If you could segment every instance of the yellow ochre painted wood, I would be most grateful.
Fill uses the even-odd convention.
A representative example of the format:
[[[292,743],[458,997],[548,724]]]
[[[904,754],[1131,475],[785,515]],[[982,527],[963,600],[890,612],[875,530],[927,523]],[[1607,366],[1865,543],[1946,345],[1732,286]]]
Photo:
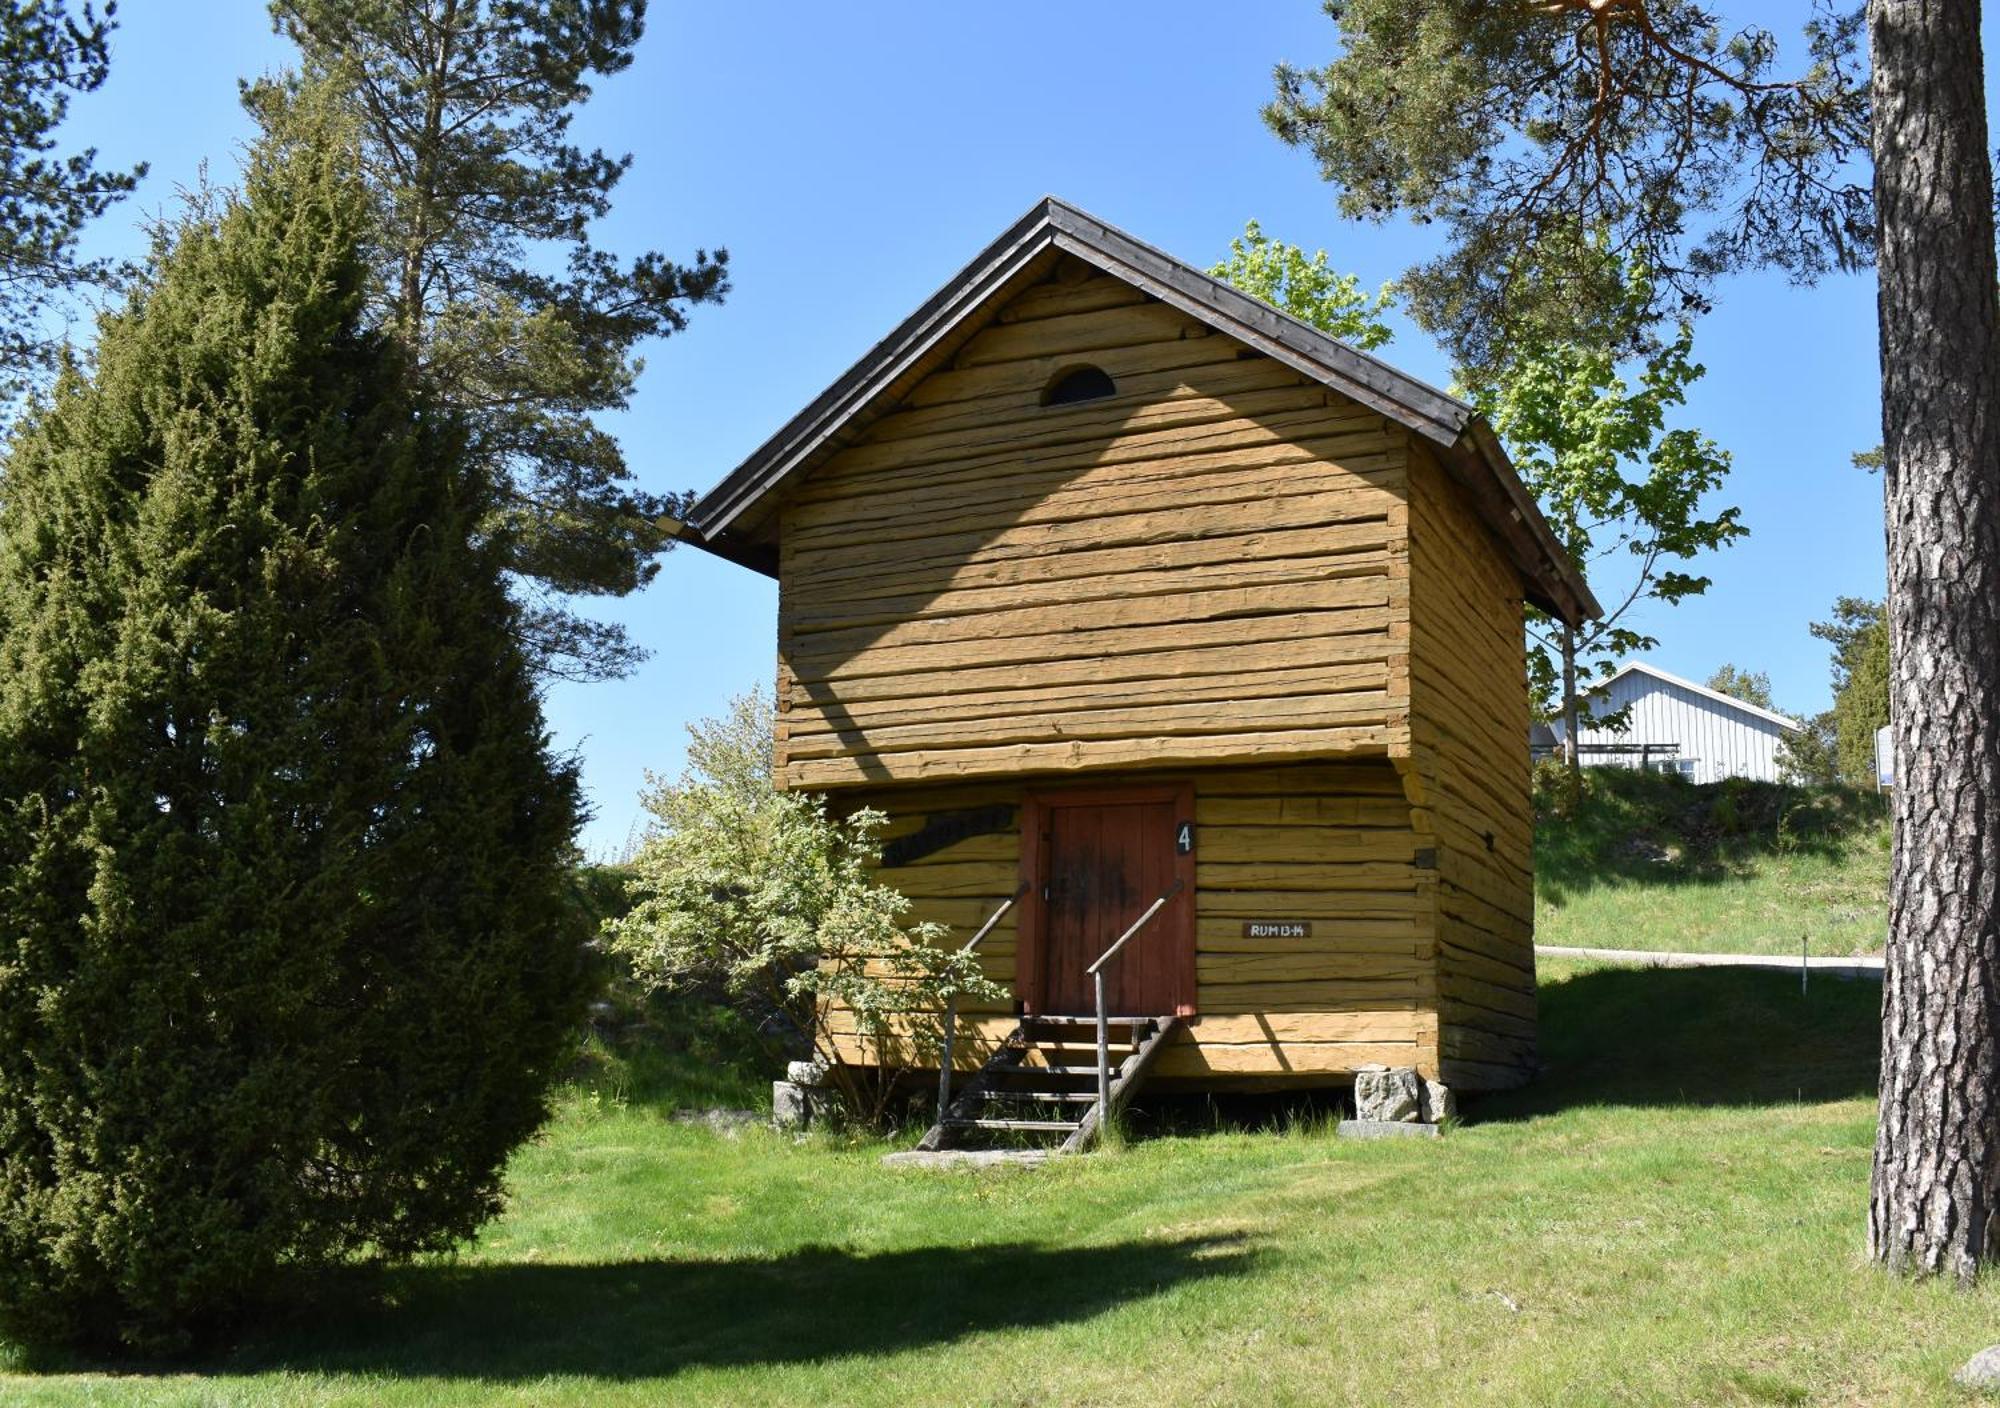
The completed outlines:
[[[780,574],[777,765],[783,785],[827,791],[837,810],[867,804],[889,815],[889,841],[924,843],[934,820],[1011,807],[1011,823],[939,844],[877,872],[912,901],[907,919],[942,924],[961,943],[1022,883],[1021,805],[1030,789],[1192,785],[1196,1011],[1156,1068],[1164,1080],[1341,1080],[1367,1062],[1408,1065],[1470,1089],[1519,1083],[1533,1069],[1535,1007],[1522,579],[1490,526],[1427,446],[1397,424],[1067,255],[1046,278],[982,311],[986,325],[895,387],[896,404],[785,492],[774,524]],[[957,1063],[970,1070],[1013,1028],[1013,1002],[964,1004]],[[985,972],[1011,989],[1026,938],[1016,911],[993,929],[980,952]],[[1097,402],[1042,406],[1053,377],[1087,363],[1112,376],[1115,393]],[[844,1013],[832,1013],[850,1060],[880,1060]],[[1300,924],[1310,931],[1279,938],[1251,922]]]

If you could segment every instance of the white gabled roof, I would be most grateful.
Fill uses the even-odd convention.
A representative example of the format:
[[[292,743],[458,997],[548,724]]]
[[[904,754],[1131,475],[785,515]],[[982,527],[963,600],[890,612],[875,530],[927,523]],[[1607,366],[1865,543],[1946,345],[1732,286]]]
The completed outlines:
[[[1585,693],[1596,694],[1608,689],[1613,683],[1629,674],[1638,673],[1677,687],[1791,731],[1799,731],[1803,726],[1798,720],[1755,705],[1735,697],[1675,675],[1643,661],[1627,661],[1602,683],[1592,687]]]

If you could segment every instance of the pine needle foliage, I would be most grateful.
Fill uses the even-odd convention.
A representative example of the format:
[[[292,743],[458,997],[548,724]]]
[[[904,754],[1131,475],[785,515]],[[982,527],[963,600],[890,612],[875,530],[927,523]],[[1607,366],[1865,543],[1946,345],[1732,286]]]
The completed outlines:
[[[60,152],[56,133],[66,120],[71,97],[96,91],[109,75],[110,37],[115,27],[116,3],[83,4],[73,12],[63,0],[17,0],[0,8],[0,172],[0,401],[9,401],[56,366],[61,342],[51,335],[50,316],[77,290],[112,285],[121,271],[116,261],[83,257],[77,246],[85,226],[133,189],[147,169],[143,164],[121,171],[98,170],[95,148]]]
[[[1460,366],[1491,371],[1507,362],[1516,336],[1639,351],[1652,333],[1706,310],[1714,281],[1732,271],[1775,266],[1803,283],[1873,259],[1876,214],[1866,165],[1871,120],[1862,7],[1851,0],[1814,0],[1803,32],[1804,63],[1787,67],[1763,5],[1720,6],[1696,0],[1430,0],[1322,0],[1340,40],[1340,53],[1322,68],[1280,64],[1264,117],[1279,139],[1312,155],[1348,217],[1384,220],[1401,213],[1442,227],[1447,248],[1405,274],[1406,308],[1418,325],[1445,340]],[[1637,321],[1615,269],[1632,263],[1653,273]]]
[[[392,1258],[451,1247],[498,1211],[504,1160],[544,1119],[549,1080],[571,1044],[583,997],[581,951],[564,906],[578,795],[571,765],[551,755],[495,551],[475,531],[489,508],[455,420],[413,400],[396,342],[365,327],[364,201],[349,140],[327,126],[255,149],[239,196],[206,197],[161,237],[142,287],[102,324],[94,369],[71,368],[19,429],[0,471],[0,1324],[22,1339],[174,1349],[224,1327],[282,1271],[360,1256]]]
[[[641,345],[684,331],[694,305],[720,302],[728,291],[727,251],[698,250],[684,262],[652,250],[621,259],[593,240],[632,158],[578,145],[571,128],[599,80],[630,68],[645,28],[646,0],[270,0],[276,29],[299,48],[299,70],[245,86],[249,112],[267,131],[283,126],[301,86],[336,93],[357,124],[361,172],[374,201],[369,243],[374,303],[430,392],[457,410],[494,490],[485,530],[506,544],[529,651],[546,675],[581,681],[626,675],[645,654],[619,626],[576,614],[573,597],[628,595],[649,583],[672,539],[665,526],[693,497],[642,489],[618,442],[595,418],[628,407],[642,368]]]

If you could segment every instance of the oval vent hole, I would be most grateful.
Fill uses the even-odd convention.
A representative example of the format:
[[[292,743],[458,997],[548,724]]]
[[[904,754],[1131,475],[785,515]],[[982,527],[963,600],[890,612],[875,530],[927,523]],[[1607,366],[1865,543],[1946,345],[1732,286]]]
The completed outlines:
[[[1058,406],[1111,397],[1116,394],[1115,384],[1110,376],[1099,367],[1085,366],[1067,370],[1058,374],[1044,391],[1041,400],[1042,406]]]

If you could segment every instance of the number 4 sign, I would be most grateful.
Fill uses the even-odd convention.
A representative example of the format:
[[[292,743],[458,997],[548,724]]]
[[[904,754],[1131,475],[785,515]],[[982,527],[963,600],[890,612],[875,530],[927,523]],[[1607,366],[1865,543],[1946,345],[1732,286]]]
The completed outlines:
[[[1191,821],[1182,821],[1177,826],[1175,836],[1176,853],[1183,855],[1191,854],[1193,849],[1193,830]]]

